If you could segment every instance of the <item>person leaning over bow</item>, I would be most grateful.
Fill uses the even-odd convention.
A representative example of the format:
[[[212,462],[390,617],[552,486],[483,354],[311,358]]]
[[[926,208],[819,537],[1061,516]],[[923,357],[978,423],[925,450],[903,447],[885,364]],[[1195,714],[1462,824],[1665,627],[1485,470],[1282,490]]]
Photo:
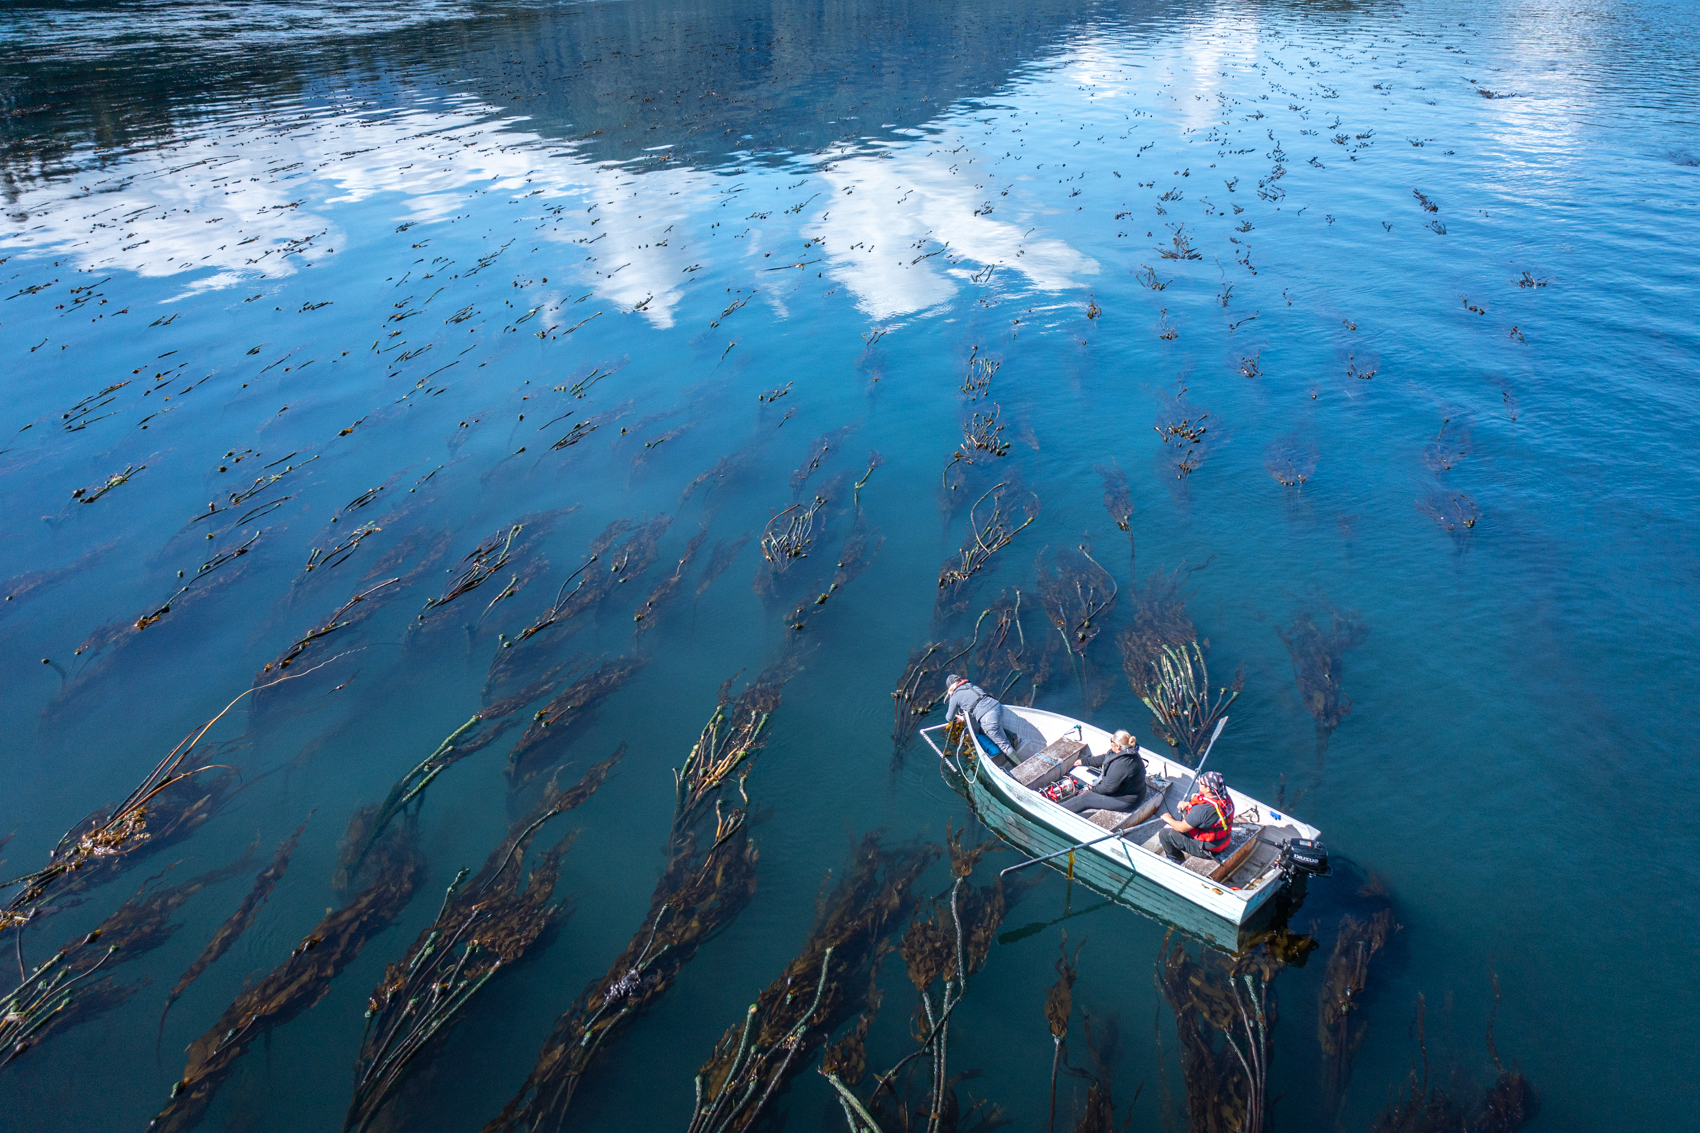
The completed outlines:
[[[1177,819],[1167,812],[1161,816],[1168,828],[1160,832],[1160,842],[1167,855],[1174,861],[1184,861],[1187,854],[1215,859],[1230,845],[1235,809],[1222,776],[1216,772],[1201,773],[1196,780],[1196,793],[1184,804],[1184,819]]]
[[[1101,777],[1092,789],[1083,791],[1061,804],[1074,813],[1081,813],[1089,809],[1128,811],[1137,807],[1144,797],[1146,789],[1146,768],[1136,740],[1127,730],[1118,730],[1113,734],[1110,748],[1101,756],[1085,755],[1074,762],[1073,767],[1085,766],[1100,769]]]
[[[1004,731],[1002,720],[1003,710],[1001,703],[956,673],[946,676],[946,690],[948,697],[945,718],[947,725],[959,718],[972,721],[974,728],[992,742],[1005,757],[1014,758],[1015,745]]]

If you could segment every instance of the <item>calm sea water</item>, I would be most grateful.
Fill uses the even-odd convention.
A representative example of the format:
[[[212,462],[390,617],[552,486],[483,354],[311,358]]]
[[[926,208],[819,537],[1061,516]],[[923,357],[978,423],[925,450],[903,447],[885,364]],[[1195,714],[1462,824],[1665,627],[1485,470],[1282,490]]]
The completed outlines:
[[[970,631],[980,608],[1019,587],[1028,637],[1055,639],[1034,587],[1060,553],[1086,543],[1122,590],[1078,670],[1059,658],[1037,704],[1150,734],[1115,647],[1139,579],[1177,570],[1218,681],[1243,664],[1246,685],[1212,763],[1247,792],[1288,801],[1348,864],[1293,919],[1323,950],[1275,978],[1275,1126],[1367,1128],[1419,1061],[1419,996],[1431,1077],[1469,1105],[1493,1076],[1485,1038],[1499,982],[1495,1043],[1540,1092],[1542,1130],[1686,1125],[1700,1073],[1683,1025],[1700,1007],[1693,890],[1700,417],[1696,386],[1700,163],[1694,9],[1661,3],[1022,4],[12,3],[0,17],[4,106],[0,451],[5,872],[27,872],[79,818],[122,797],[170,747],[373,581],[403,576],[385,603],[310,654],[334,662],[226,718],[212,737],[242,780],[202,827],[26,933],[28,964],[97,924],[142,884],[175,885],[260,847],[250,868],[312,814],[286,875],[241,940],[158,1021],[167,991],[249,890],[248,872],[208,885],[175,913],[171,938],[117,972],[131,998],[0,1069],[6,1125],[39,1130],[144,1127],[181,1071],[183,1049],[345,898],[331,881],[346,822],[477,710],[500,643],[540,616],[610,522],[667,517],[656,557],[550,656],[638,656],[644,666],[559,741],[568,777],[627,743],[611,780],[562,823],[581,828],[556,889],[571,917],[486,988],[387,1113],[392,1128],[479,1129],[518,1088],[555,1019],[638,931],[662,865],[674,780],[725,680],[800,655],[749,781],[759,853],[755,899],[607,1053],[571,1111],[585,1129],[684,1128],[697,1066],[806,939],[821,883],[865,833],[935,841],[972,818],[918,743],[894,758],[891,696],[913,648]],[[1116,1105],[1141,1129],[1184,1123],[1172,1016],[1152,981],[1165,925],[1110,906],[995,946],[956,1016],[951,1060],[1022,1129],[1047,1121],[1052,1048],[1042,1008],[1063,932],[1081,951],[1071,1061],[1086,1066],[1078,1009],[1115,1034]],[[432,917],[455,870],[480,864],[530,798],[507,788],[506,739],[443,772],[417,816],[428,879],[314,1008],[251,1049],[213,1102],[211,1128],[339,1129],[369,992]],[[1371,967],[1360,1013],[1367,1033],[1338,1110],[1323,1085],[1316,1021],[1324,960],[1366,874],[1387,887],[1401,928]],[[936,618],[937,573],[964,541],[972,497],[1000,482],[1036,497],[1039,517],[979,575],[967,611]],[[1338,616],[1363,623],[1339,673],[1350,711],[1322,745],[1282,634]],[[775,594],[761,593],[763,525],[836,478],[837,513]],[[498,575],[418,625],[481,539],[561,508]],[[892,957],[868,1061],[881,1069],[908,1052],[913,989]],[[1051,872],[1010,911],[1007,930],[1096,904]],[[842,1122],[823,1080],[806,1073],[777,1105],[793,1129]],[[947,470],[970,415],[996,407],[1007,451]],[[1105,509],[1099,464],[1126,474],[1133,510],[1125,535]],[[703,532],[680,588],[634,630],[633,614]],[[861,534],[872,563],[818,606],[847,540]],[[1064,1075],[1057,1120],[1072,1124],[1085,1086]],[[304,566],[369,522],[347,561]],[[991,372],[985,397],[965,401],[965,377]],[[1203,422],[1197,445],[1162,431]]]

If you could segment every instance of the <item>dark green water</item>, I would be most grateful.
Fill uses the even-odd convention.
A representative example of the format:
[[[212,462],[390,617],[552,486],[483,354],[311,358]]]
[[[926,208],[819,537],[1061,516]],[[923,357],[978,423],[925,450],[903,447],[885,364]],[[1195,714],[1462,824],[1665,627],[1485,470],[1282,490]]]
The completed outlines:
[[[184,1050],[351,894],[333,882],[348,821],[479,709],[563,665],[555,688],[612,657],[642,664],[543,749],[565,784],[626,743],[606,784],[548,831],[582,830],[560,865],[558,926],[485,986],[406,1080],[378,1128],[481,1129],[520,1087],[557,1018],[641,930],[665,858],[674,780],[722,689],[783,663],[791,674],[749,776],[755,895],[594,1066],[566,1124],[608,1130],[687,1127],[696,1069],[807,940],[821,886],[874,831],[893,847],[982,831],[920,743],[894,752],[892,692],[915,648],[971,633],[980,610],[1020,589],[1039,706],[1152,734],[1117,648],[1154,573],[1173,572],[1219,683],[1242,665],[1246,684],[1211,765],[1323,829],[1341,867],[1292,918],[1321,948],[1273,977],[1272,1128],[1369,1128],[1415,1066],[1469,1109],[1496,1076],[1486,1034],[1540,1093],[1540,1130],[1687,1124],[1700,1071],[1680,1024],[1700,1007],[1694,876],[1695,609],[1700,608],[1694,245],[1700,234],[1693,9],[1661,4],[668,4],[10,4],[0,15],[4,225],[0,230],[0,456],[5,877],[40,867],[64,830],[126,795],[165,753],[358,592],[399,577],[295,666],[330,662],[224,717],[202,761],[231,766],[201,826],[48,908],[21,941],[30,969],[131,898],[255,855],[173,912],[169,937],[110,971],[129,998],[0,1068],[6,1128],[142,1128],[166,1101]],[[1048,1122],[1053,1046],[1042,1009],[1064,930],[1081,951],[1068,1055],[1089,1068],[1082,1011],[1108,1036],[1117,1119],[1166,1130],[1188,1121],[1174,1014],[1153,983],[1166,926],[1046,875],[1015,904],[952,1022],[950,1064],[1020,1129]],[[433,917],[456,870],[482,864],[543,782],[509,785],[508,752],[552,689],[516,713],[516,730],[441,773],[413,819],[425,872],[410,900],[301,1014],[254,1043],[213,1097],[208,1129],[340,1129],[370,993]],[[1370,963],[1347,1082],[1332,1088],[1316,1020],[1342,917],[1381,907],[1359,890],[1374,875],[1401,926]],[[666,519],[652,559],[568,625],[511,650],[613,522]],[[972,499],[997,484],[1039,514],[972,582],[963,611],[937,610],[939,570],[964,544]],[[1041,601],[1041,580],[1085,543],[1120,591],[1081,660],[1067,653]],[[289,870],[236,943],[159,1018],[170,990],[303,819]],[[880,1071],[910,1052],[914,991],[896,955],[883,960],[867,1062]],[[827,495],[810,550],[774,583],[759,541],[774,513]],[[1307,711],[1304,626],[1340,627],[1330,732]],[[794,1129],[845,1127],[813,1063],[767,1111]],[[421,621],[481,541],[527,521],[510,563]],[[949,466],[967,420],[996,406],[1007,452]],[[1127,476],[1131,530],[1116,527],[1098,464]],[[1087,1083],[1062,1075],[1056,1122],[1073,1127]],[[998,363],[983,397],[963,393],[973,359]],[[367,523],[346,562],[303,568]],[[867,566],[815,604],[856,545]],[[1203,420],[1199,444],[1164,441],[1164,427]],[[677,590],[635,614],[688,553]],[[949,872],[935,863],[917,888],[943,894]]]

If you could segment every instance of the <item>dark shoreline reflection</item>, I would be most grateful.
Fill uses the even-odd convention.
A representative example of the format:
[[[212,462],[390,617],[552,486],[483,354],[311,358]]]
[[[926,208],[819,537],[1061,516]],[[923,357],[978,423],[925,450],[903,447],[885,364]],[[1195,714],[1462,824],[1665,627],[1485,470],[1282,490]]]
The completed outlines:
[[[111,11],[129,13],[134,34],[108,28],[108,38],[58,52],[30,39],[28,21],[15,21],[0,98],[0,175],[12,200],[20,182],[74,175],[88,163],[77,151],[147,149],[201,127],[205,116],[320,105],[389,103],[405,88],[432,85],[447,93],[471,95],[505,115],[524,114],[528,131],[575,144],[587,160],[711,165],[785,155],[916,129],[958,99],[990,96],[1019,70],[1065,42],[1081,25],[1125,4],[1000,1],[907,5],[898,11],[871,1],[792,9],[763,0],[685,4],[661,0],[620,3],[425,7],[394,5],[396,18],[416,20],[393,31],[374,32],[372,11],[348,19],[340,9],[311,29],[295,26],[284,36],[268,25],[232,20],[216,38],[194,24],[166,24],[163,38],[143,37],[134,5],[111,5]],[[43,4],[25,12],[88,13],[87,5]]]

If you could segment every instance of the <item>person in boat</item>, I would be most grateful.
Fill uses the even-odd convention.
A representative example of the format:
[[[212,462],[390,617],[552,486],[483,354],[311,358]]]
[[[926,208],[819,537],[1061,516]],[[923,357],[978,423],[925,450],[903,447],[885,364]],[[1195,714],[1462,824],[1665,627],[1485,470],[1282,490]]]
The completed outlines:
[[[1127,730],[1118,730],[1113,735],[1109,749],[1101,757],[1088,753],[1075,761],[1073,767],[1090,767],[1100,770],[1101,776],[1093,788],[1081,792],[1061,804],[1072,812],[1082,813],[1090,808],[1122,812],[1134,809],[1143,800],[1146,790],[1146,768],[1136,740]]]
[[[1179,819],[1166,812],[1161,816],[1168,828],[1160,832],[1160,842],[1167,855],[1174,861],[1184,861],[1187,855],[1216,859],[1229,847],[1235,811],[1222,774],[1209,772],[1197,776],[1194,795],[1184,805],[1184,816]]]
[[[947,704],[945,717],[947,725],[958,719],[971,720],[976,731],[992,742],[1005,757],[1014,759],[1015,745],[1003,728],[1003,705],[958,674],[949,674],[946,679]]]

